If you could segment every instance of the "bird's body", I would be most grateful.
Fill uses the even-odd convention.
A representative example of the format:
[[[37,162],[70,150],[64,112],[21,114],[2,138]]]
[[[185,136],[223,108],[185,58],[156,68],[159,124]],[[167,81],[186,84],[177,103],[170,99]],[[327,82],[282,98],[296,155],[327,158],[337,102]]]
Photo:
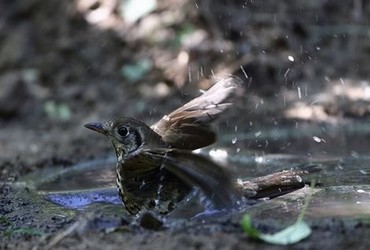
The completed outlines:
[[[165,152],[157,152],[149,150],[144,150],[139,153],[129,157],[123,161],[117,163],[117,185],[119,188],[119,192],[122,199],[128,212],[132,214],[136,214],[142,210],[154,210],[161,214],[165,214],[173,210],[176,205],[186,196],[191,189],[191,187],[182,181],[182,180],[172,173],[166,170],[161,166],[165,157]]]
[[[171,212],[181,200],[187,196],[195,185],[199,187],[216,205],[225,206],[231,206],[233,196],[235,191],[232,178],[228,171],[204,157],[195,154],[190,151],[212,144],[216,139],[215,133],[211,130],[209,125],[225,111],[231,104],[229,100],[241,85],[241,81],[231,77],[219,81],[206,92],[161,119],[150,127],[144,123],[133,118],[123,117],[102,123],[87,123],[85,127],[104,134],[112,141],[117,157],[117,183],[120,195],[127,211],[131,214],[136,214],[141,211],[150,210],[163,214]]]

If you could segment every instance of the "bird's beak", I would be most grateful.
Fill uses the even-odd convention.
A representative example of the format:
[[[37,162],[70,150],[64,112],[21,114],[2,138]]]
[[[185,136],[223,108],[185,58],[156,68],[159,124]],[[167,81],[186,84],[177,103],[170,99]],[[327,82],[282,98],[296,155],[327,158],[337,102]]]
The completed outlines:
[[[94,123],[88,123],[83,126],[85,127],[92,130],[100,133],[105,134],[106,132],[105,126],[101,123],[96,123],[92,122]]]

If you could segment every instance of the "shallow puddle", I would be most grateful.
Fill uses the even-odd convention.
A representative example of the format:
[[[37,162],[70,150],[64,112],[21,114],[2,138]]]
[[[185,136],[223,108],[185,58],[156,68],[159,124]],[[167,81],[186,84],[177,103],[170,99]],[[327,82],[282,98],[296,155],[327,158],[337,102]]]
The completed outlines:
[[[283,217],[300,214],[308,192],[313,193],[306,216],[310,218],[331,217],[348,217],[365,216],[370,214],[370,157],[362,155],[368,151],[368,141],[370,141],[370,125],[362,124],[349,124],[345,126],[328,126],[308,125],[277,129],[273,128],[250,132],[250,134],[240,134],[230,142],[235,135],[222,137],[219,144],[230,145],[226,147],[220,146],[216,149],[212,148],[199,152],[212,158],[219,163],[229,167],[240,178],[245,179],[277,172],[284,169],[297,168],[312,164],[319,165],[321,172],[304,177],[307,180],[315,180],[317,186],[313,188],[308,187],[272,200],[260,202],[254,206],[241,206],[242,210],[247,210],[261,218],[271,216],[271,210],[275,217],[284,214]],[[122,206],[115,185],[115,156],[110,158],[83,163],[67,168],[56,168],[31,175],[21,180],[32,187],[49,201],[65,208],[78,209],[84,209],[93,204],[111,204]],[[219,216],[218,211],[202,210],[198,206],[194,206],[195,213],[188,212],[193,208],[188,206],[182,212],[174,213],[178,216],[188,217],[191,213],[193,218]],[[250,145],[256,151],[246,151],[240,145]],[[258,147],[263,147],[259,152]]]

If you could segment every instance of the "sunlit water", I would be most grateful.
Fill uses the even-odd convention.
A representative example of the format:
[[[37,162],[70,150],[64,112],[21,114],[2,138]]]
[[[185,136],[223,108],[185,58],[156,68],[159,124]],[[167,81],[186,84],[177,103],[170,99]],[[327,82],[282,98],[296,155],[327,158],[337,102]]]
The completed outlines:
[[[321,169],[320,173],[303,177],[307,180],[314,180],[318,185],[310,190],[314,192],[306,215],[313,218],[330,216],[347,217],[370,215],[370,159],[369,154],[370,128],[366,123],[347,126],[310,126],[253,131],[249,134],[241,134],[237,136],[223,136],[220,140],[223,145],[196,152],[206,155],[221,164],[231,169],[238,178],[247,179],[268,174],[293,167],[299,168],[309,164],[317,164]],[[72,167],[38,173],[25,179],[26,182],[31,180],[36,190],[48,200],[63,207],[82,210],[92,204],[99,204],[106,203],[122,205],[117,193],[115,182],[115,156],[107,159],[78,164]],[[224,214],[225,210],[215,210],[198,192],[194,191],[187,201],[180,206],[179,212],[173,212],[174,216],[199,218],[217,216]],[[302,199],[302,191],[298,191],[276,199],[280,202],[285,202],[288,208],[290,203]],[[249,209],[254,203],[245,201],[240,201],[231,212]],[[255,150],[247,150],[240,145],[247,145]],[[296,205],[293,209],[299,210],[302,206]],[[203,206],[196,206],[200,202]]]

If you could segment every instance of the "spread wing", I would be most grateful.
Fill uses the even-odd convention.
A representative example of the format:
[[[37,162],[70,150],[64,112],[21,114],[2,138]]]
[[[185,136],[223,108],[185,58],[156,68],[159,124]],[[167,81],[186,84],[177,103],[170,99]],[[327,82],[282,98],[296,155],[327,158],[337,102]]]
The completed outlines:
[[[242,84],[241,80],[234,77],[229,77],[218,81],[218,82],[200,96],[194,99],[177,109],[154,124],[150,127],[158,134],[161,135],[164,141],[174,148],[185,149],[191,150],[207,146],[211,144],[216,140],[216,136],[214,132],[209,129],[209,124],[219,117],[222,112],[232,105],[231,98]]]
[[[162,159],[162,167],[175,175],[190,186],[197,186],[203,191],[205,195],[213,201],[216,206],[223,207],[229,207],[233,205],[233,199],[237,194],[231,174],[227,170],[204,157],[197,155],[185,150],[164,149],[160,150],[148,150],[144,153],[156,157],[160,156]]]

